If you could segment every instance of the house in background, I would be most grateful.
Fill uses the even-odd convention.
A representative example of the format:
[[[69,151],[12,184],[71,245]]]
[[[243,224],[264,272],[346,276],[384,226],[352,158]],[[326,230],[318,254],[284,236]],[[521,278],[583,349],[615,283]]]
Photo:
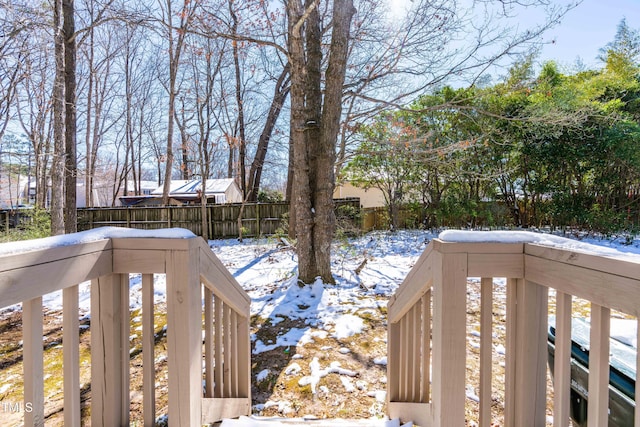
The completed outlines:
[[[365,209],[370,208],[384,207],[386,204],[383,192],[379,189],[375,187],[363,188],[355,186],[347,182],[342,182],[344,183],[337,184],[334,190],[333,199],[344,198],[349,198],[356,197],[360,199],[361,208]]]
[[[243,200],[241,191],[235,180],[231,179],[206,179],[205,192],[208,204],[241,203]],[[169,195],[169,205],[199,204],[201,200],[202,182],[198,179],[194,180],[172,180],[170,184]],[[163,185],[161,185],[147,195],[133,196],[121,196],[119,199],[124,206],[138,205],[148,206],[153,205],[158,205],[162,204]]]
[[[139,180],[140,190],[141,195],[151,195],[153,191],[157,189],[159,184],[157,181],[153,180]],[[132,196],[136,195],[135,190],[136,185],[135,185],[134,181],[129,180],[127,183],[127,190],[126,194],[121,194],[127,196]]]
[[[16,176],[2,173],[0,176],[0,209],[10,209],[18,207],[20,205],[24,205],[28,204],[27,198],[27,194],[25,194],[25,190],[28,180],[28,176]]]

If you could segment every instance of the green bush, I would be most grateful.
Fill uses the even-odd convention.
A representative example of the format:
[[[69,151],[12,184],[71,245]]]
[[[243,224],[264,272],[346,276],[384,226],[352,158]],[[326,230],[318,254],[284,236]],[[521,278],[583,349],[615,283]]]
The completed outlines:
[[[40,208],[34,208],[29,210],[21,210],[21,216],[17,227],[8,231],[4,236],[0,237],[0,241],[5,242],[24,240],[29,240],[51,236],[51,221],[49,212],[47,210]]]

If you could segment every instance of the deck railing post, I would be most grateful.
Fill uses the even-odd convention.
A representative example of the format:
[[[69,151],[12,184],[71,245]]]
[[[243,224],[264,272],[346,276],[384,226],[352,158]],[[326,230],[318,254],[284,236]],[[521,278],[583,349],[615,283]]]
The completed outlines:
[[[536,284],[524,279],[510,280],[511,291],[512,295],[508,296],[508,309],[507,328],[506,397],[505,426],[510,427],[546,426],[546,411],[547,333],[548,288]]]
[[[128,275],[118,274],[112,274],[92,280],[91,295],[91,350],[92,402],[91,415],[92,425],[97,425],[105,427],[129,425],[129,336],[126,332],[129,326],[128,297]]]
[[[433,305],[433,371],[432,394],[434,427],[462,426],[465,421],[465,409],[466,337],[466,291],[467,269],[467,255],[463,253],[444,253],[436,252],[434,260]]]
[[[189,251],[181,250],[167,251],[166,261],[167,279],[167,337],[168,349],[169,421],[171,425],[182,426],[201,426],[202,398],[202,311],[201,286],[199,275],[199,250],[194,237]]]

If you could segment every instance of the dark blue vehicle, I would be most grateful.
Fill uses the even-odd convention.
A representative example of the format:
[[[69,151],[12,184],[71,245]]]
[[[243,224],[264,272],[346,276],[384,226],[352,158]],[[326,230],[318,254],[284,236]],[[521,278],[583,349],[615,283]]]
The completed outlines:
[[[611,358],[610,363],[609,404],[609,427],[633,427],[635,406],[636,356],[637,349],[612,334],[610,345]],[[570,413],[574,426],[587,427],[588,387],[589,342],[590,324],[582,319],[572,318],[572,325]],[[548,337],[549,365],[553,376],[555,344],[555,319],[551,316]]]

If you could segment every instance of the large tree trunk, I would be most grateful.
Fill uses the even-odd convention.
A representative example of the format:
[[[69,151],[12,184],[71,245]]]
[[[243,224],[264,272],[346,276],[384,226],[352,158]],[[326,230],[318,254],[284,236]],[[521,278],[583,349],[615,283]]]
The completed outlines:
[[[334,169],[336,144],[342,109],[342,90],[345,76],[351,20],[355,11],[352,0],[334,0],[332,36],[326,73],[324,99],[322,92],[321,70],[322,58],[320,19],[317,0],[307,0],[304,6],[298,1],[289,3],[288,11],[289,25],[289,49],[292,79],[291,98],[291,119],[293,155],[293,193],[295,233],[297,238],[298,266],[299,281],[310,284],[317,276],[327,283],[335,282],[331,273],[330,251],[335,225],[332,195],[335,183]]]
[[[335,213],[333,201],[333,193],[335,185],[335,174],[334,174],[336,146],[342,111],[342,89],[344,85],[348,54],[348,46],[351,22],[355,9],[352,0],[334,0],[332,36],[327,69],[321,124],[321,136],[318,146],[318,153],[316,159],[316,166],[317,170],[314,206],[316,210],[316,222],[314,232],[316,263],[318,267],[318,274],[325,280],[332,278],[330,267],[330,249],[335,230]]]
[[[304,9],[299,0],[289,2],[288,10],[289,32],[289,50],[292,80],[291,87],[291,111],[290,115],[291,137],[291,142],[293,150],[293,188],[291,204],[294,205],[290,213],[290,220],[294,225],[293,229],[297,240],[298,270],[299,280],[304,283],[310,283],[315,279],[317,270],[315,264],[313,241],[313,221],[311,200],[310,173],[309,159],[305,135],[306,119],[305,95],[307,75],[305,64],[305,43],[302,32]]]

